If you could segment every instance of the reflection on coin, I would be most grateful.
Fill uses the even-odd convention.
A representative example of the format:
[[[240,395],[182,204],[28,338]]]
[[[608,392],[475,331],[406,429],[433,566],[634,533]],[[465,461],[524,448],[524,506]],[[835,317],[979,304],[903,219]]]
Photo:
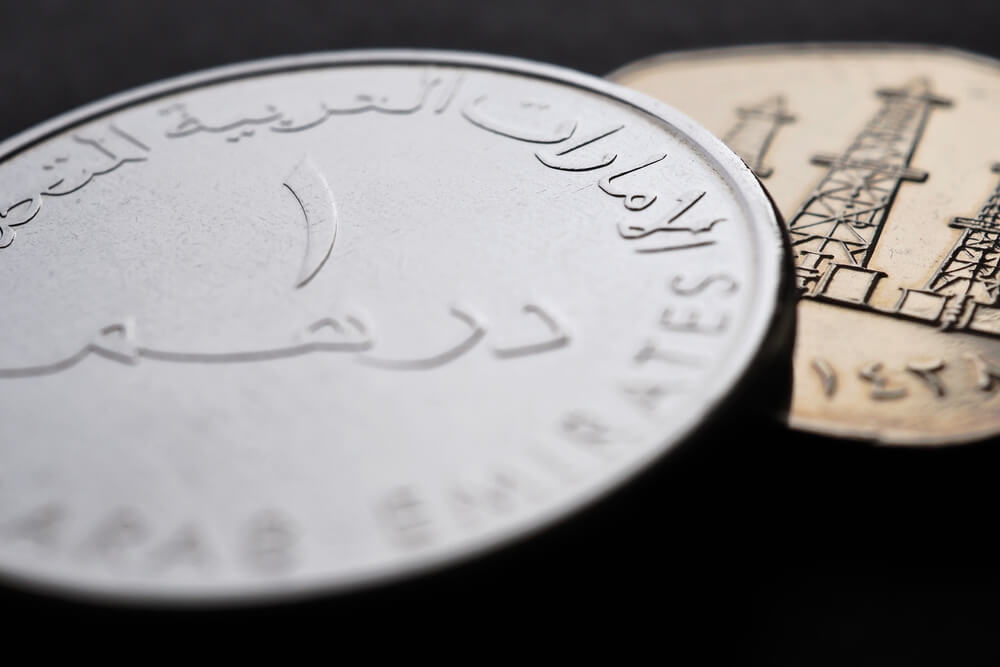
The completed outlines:
[[[510,59],[444,53],[362,52],[271,60],[203,73],[127,93],[57,119],[3,144],[0,352],[0,562],[5,577],[75,592],[185,601],[337,590],[424,570],[525,535],[603,495],[692,433],[775,357],[788,319],[777,306],[791,292],[776,214],[749,169],[717,139],[668,107],[593,77]]]
[[[791,425],[812,431],[907,444],[951,444],[983,438],[1000,432],[1000,178],[996,164],[1000,157],[1000,63],[962,52],[921,47],[799,45],[733,49],[680,54],[650,59],[622,69],[611,78],[677,105],[723,138],[762,178],[784,216],[790,233],[800,298]]]

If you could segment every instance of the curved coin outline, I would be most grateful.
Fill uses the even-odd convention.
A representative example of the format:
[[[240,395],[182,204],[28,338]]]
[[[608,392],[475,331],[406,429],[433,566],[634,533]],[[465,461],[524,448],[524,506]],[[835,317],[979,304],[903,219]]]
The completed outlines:
[[[845,55],[855,54],[875,57],[880,53],[892,56],[911,54],[918,56],[939,56],[994,70],[1000,81],[1000,59],[955,47],[915,42],[820,42],[774,43],[700,49],[656,54],[633,61],[606,74],[607,79],[617,82],[637,73],[651,70],[659,65],[671,65],[727,60],[753,56],[794,58],[796,54],[817,56],[822,54]],[[784,413],[776,417],[794,429],[826,437],[852,440],[883,446],[924,447],[941,447],[979,444],[1000,435],[1000,426],[968,428],[957,434],[922,436],[913,431],[903,432],[896,428],[838,423],[829,419]],[[810,366],[815,377],[828,393],[838,385],[825,358],[802,360]],[[940,397],[942,389],[937,377],[926,376],[931,391]],[[915,173],[902,177],[907,180],[924,180],[926,173]],[[968,202],[968,213],[979,209],[982,200]],[[829,164],[829,156],[817,155],[813,164]],[[767,164],[762,179],[771,175],[773,164]],[[976,355],[965,352],[962,358],[972,362]],[[865,378],[873,374],[862,369],[858,372]],[[1000,163],[995,163],[992,171],[1000,171]],[[907,369],[920,375],[922,368]],[[982,375],[981,367],[976,365],[976,372]]]
[[[778,218],[759,182],[739,158],[706,130],[666,104],[596,77],[555,66],[514,58],[459,52],[395,50],[362,50],[265,59],[207,70],[130,90],[54,118],[0,144],[0,162],[82,124],[166,96],[243,79],[305,70],[370,65],[437,65],[518,75],[566,86],[604,97],[665,126],[664,133],[688,140],[732,190],[733,199],[745,216],[757,258],[749,302],[754,305],[742,327],[743,333],[725,353],[726,364],[707,380],[699,392],[706,398],[701,411],[679,419],[675,437],[643,452],[596,480],[535,512],[514,528],[470,538],[443,553],[412,556],[406,562],[373,569],[346,578],[316,577],[304,580],[240,584],[237,590],[171,590],[134,584],[117,589],[65,576],[37,575],[1,569],[4,580],[59,594],[128,604],[157,605],[221,604],[285,600],[320,594],[342,593],[424,574],[525,539],[543,529],[577,514],[628,483],[734,403],[737,396],[784,352],[795,309],[783,308],[790,290],[786,265],[788,258]]]

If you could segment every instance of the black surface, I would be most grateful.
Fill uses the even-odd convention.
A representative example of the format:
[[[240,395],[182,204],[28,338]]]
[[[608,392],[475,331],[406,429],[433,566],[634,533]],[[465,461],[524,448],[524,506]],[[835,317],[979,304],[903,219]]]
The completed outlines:
[[[477,627],[484,655],[529,635],[548,635],[557,647],[584,649],[618,629],[621,645],[652,644],[658,657],[679,664],[702,664],[723,653],[735,664],[812,665],[981,665],[1000,663],[998,633],[997,462],[1000,442],[942,450],[880,449],[787,432],[759,417],[721,423],[710,440],[687,447],[613,502],[519,549],[423,580],[340,599],[258,610],[172,614],[84,607],[5,590],[0,597],[0,609],[24,624],[97,621],[137,627],[313,629],[342,643],[360,626],[383,633],[387,646],[402,626],[429,628],[435,643],[448,644]],[[0,136],[8,136],[60,112],[135,85],[211,66],[274,55],[362,47],[434,47],[514,54],[602,74],[638,57],[668,50],[760,42],[837,40],[941,43],[1000,57],[1000,2],[991,1],[932,3],[897,0],[654,2],[406,2],[384,2],[8,2],[0,6]]]

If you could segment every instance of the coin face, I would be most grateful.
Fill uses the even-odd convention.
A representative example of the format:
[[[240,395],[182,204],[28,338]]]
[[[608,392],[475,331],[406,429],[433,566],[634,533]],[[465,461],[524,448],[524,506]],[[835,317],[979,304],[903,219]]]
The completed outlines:
[[[72,592],[178,601],[243,598],[337,590],[421,571],[523,536],[601,496],[662,455],[722,408],[729,393],[770,361],[760,350],[784,325],[781,233],[773,210],[751,172],[717,139],[668,107],[593,77],[511,59],[431,52],[361,52],[270,60],[207,72],[127,93],[52,121],[0,145],[3,311],[0,353],[0,566],[6,578]]]
[[[656,58],[632,65],[612,75],[613,79],[676,104],[725,139],[761,177],[783,213],[791,239],[800,298],[791,425],[812,431],[903,444],[949,444],[979,439],[1000,433],[1000,175],[996,164],[1000,157],[1000,63],[952,50],[915,47],[801,45],[709,51]]]

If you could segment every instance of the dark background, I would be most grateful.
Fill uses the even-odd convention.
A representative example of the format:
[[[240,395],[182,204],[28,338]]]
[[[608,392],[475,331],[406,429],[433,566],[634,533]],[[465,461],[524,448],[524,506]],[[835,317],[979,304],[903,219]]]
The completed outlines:
[[[243,647],[288,629],[328,644],[334,655],[363,629],[381,634],[377,644],[428,656],[474,631],[480,652],[466,654],[471,663],[503,647],[516,650],[520,642],[546,636],[559,650],[645,645],[651,657],[677,664],[707,664],[724,655],[732,665],[971,665],[1000,664],[1000,564],[996,538],[998,442],[934,450],[886,449],[792,433],[753,413],[728,419],[702,440],[686,447],[611,501],[523,546],[420,580],[340,598],[241,611],[149,612],[79,605],[0,588],[0,610],[25,626],[76,626],[97,620],[120,635],[147,628],[181,639],[180,629],[239,628]],[[364,47],[421,47],[486,51],[552,62],[600,75],[640,57],[669,50],[783,41],[895,41],[946,44],[1000,57],[1000,2],[991,0],[937,3],[902,0],[640,2],[623,0],[473,2],[230,2],[50,1],[17,3],[1,0],[0,13],[0,139],[77,106],[133,86],[208,67],[274,55]],[[397,638],[414,627],[425,635],[418,645]]]

